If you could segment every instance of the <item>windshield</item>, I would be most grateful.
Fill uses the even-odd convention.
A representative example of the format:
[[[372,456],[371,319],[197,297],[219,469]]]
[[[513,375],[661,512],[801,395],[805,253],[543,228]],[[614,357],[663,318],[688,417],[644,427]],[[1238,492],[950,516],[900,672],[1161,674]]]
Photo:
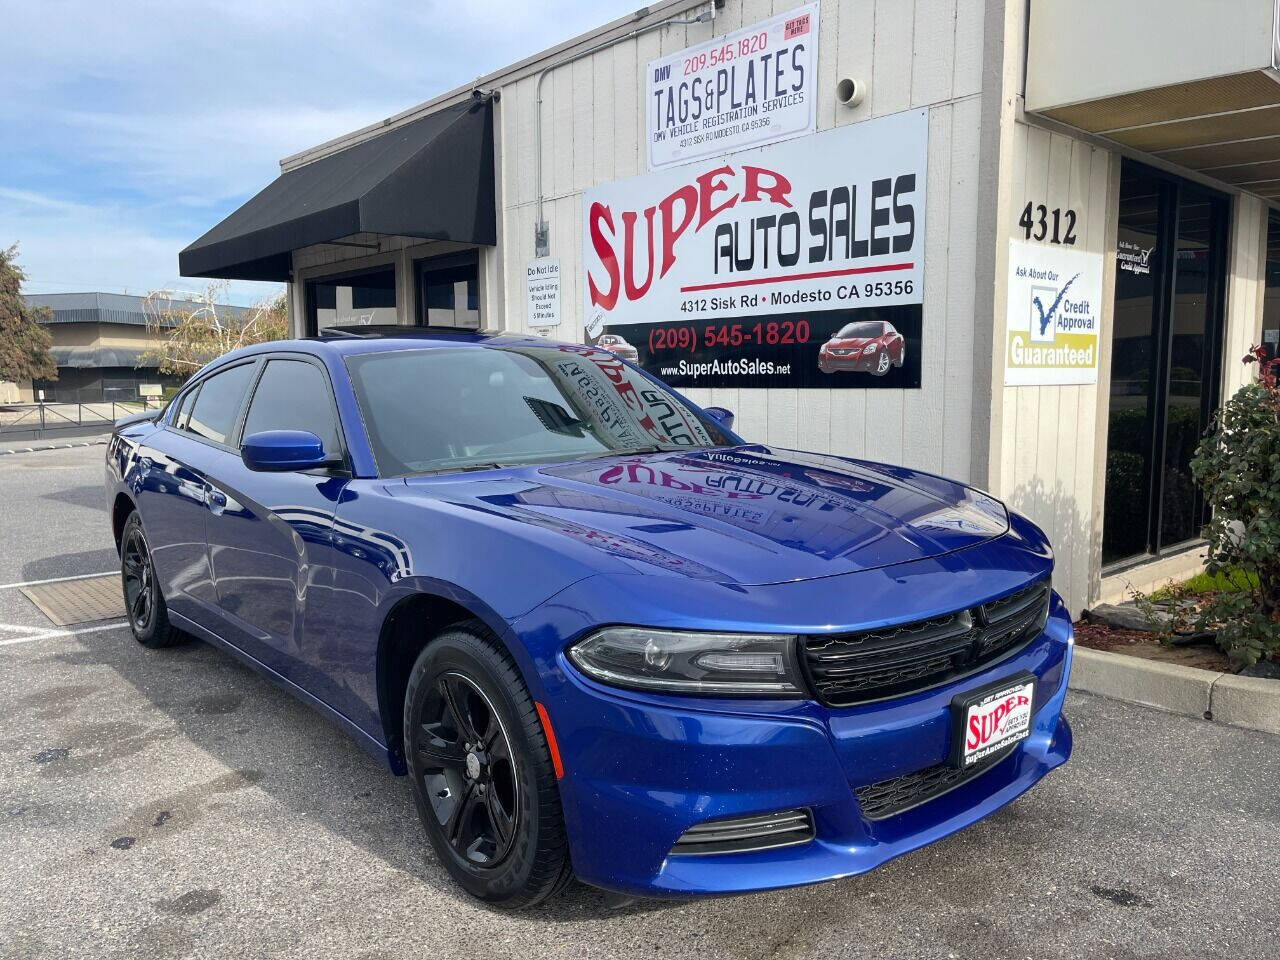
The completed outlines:
[[[620,453],[725,446],[737,441],[671,391],[630,368],[611,353],[589,347],[520,347],[426,349],[348,356],[347,365],[380,474],[385,477],[556,461]]]
[[[883,331],[883,323],[876,321],[864,321],[847,324],[835,335],[835,339],[868,338],[879,337]]]

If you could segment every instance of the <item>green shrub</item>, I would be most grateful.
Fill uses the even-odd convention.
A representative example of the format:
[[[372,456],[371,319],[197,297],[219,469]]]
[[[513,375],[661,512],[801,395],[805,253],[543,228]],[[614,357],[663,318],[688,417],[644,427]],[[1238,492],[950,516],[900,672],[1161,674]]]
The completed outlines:
[[[1262,348],[1256,348],[1244,361],[1259,363],[1259,378],[1241,388],[1216,415],[1190,466],[1213,512],[1205,533],[1209,546],[1207,569],[1212,576],[1232,569],[1257,580],[1257,588],[1216,594],[1202,615],[1202,624],[1218,623],[1218,644],[1236,663],[1251,664],[1264,657],[1280,659],[1280,385],[1277,381],[1280,363],[1266,360]]]

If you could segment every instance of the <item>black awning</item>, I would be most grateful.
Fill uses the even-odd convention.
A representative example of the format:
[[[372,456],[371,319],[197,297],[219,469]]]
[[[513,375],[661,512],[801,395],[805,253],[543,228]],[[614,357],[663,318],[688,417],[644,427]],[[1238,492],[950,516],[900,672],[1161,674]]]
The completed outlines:
[[[182,276],[288,281],[294,250],[364,232],[489,245],[496,243],[492,102],[487,100],[447,108],[284,174],[179,254]]]

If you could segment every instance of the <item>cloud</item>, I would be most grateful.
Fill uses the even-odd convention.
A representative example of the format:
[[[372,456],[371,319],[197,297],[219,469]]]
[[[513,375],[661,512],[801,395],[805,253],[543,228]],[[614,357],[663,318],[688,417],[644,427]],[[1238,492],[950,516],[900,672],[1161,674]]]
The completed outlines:
[[[177,253],[190,239],[182,234],[167,233],[150,217],[142,215],[128,205],[112,203],[92,204],[71,202],[29,191],[0,188],[0,248],[19,241],[19,261],[28,276],[25,293],[44,293],[104,291],[143,294],[159,289],[193,292],[203,290],[206,280],[177,276]],[[244,305],[258,301],[281,289],[279,284],[233,282],[227,289],[227,300]]]
[[[630,11],[638,0],[542,0],[536,4],[488,0],[373,4],[344,0],[187,0],[180,3],[119,0],[113,3],[53,2],[19,5],[5,11],[0,49],[0,131],[0,246],[18,240],[33,289],[142,290],[181,283],[194,290],[201,282],[176,277],[178,252],[277,176],[279,159],[388,116]],[[234,284],[237,301],[260,296],[274,285]]]

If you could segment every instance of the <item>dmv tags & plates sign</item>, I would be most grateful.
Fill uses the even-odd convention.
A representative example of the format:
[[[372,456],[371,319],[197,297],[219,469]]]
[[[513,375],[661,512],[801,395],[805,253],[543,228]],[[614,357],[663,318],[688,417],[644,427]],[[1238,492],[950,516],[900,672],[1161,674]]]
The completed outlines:
[[[815,130],[818,29],[818,4],[810,3],[738,31],[647,63],[645,95],[649,170],[655,170],[710,156],[722,155],[810,133]]]

